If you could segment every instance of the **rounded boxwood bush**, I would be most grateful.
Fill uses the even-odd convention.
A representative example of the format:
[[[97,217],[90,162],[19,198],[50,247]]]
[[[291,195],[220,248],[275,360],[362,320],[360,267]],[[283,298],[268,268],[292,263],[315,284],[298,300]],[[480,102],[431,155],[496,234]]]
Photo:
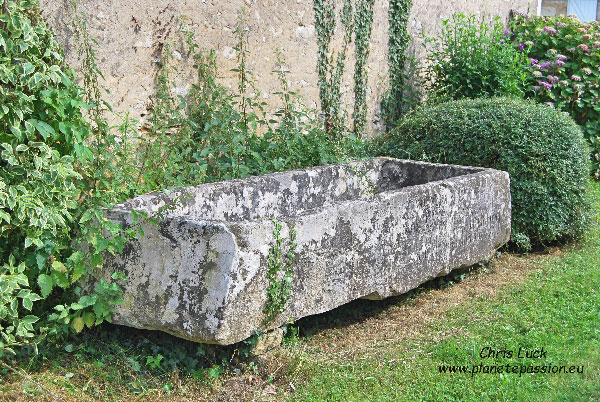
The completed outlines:
[[[527,252],[532,246],[541,246],[553,242],[573,239],[583,232],[587,219],[588,202],[586,196],[588,181],[588,149],[580,129],[566,113],[560,112],[549,106],[511,98],[488,98],[459,100],[421,108],[407,115],[394,130],[375,141],[376,153],[380,155],[445,163],[486,167],[507,171],[510,175],[512,202],[512,226],[511,245]]]

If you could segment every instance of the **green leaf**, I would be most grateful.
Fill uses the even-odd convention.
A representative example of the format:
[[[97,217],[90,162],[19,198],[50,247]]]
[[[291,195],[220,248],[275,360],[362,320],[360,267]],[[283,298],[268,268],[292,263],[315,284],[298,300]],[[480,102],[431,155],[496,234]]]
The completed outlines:
[[[22,273],[11,276],[15,282],[22,286],[29,286],[29,284],[28,279],[26,275]]]
[[[56,134],[53,128],[45,122],[33,119],[29,120],[32,122],[38,131],[42,136],[45,140],[49,137],[54,137]]]
[[[32,324],[38,321],[40,319],[36,316],[32,315],[28,315],[26,316],[21,318],[20,320],[25,323],[28,324]]]
[[[28,297],[31,292],[31,290],[29,289],[21,289],[17,295],[17,297],[21,298],[25,298]]]
[[[78,303],[84,307],[87,307],[92,306],[96,303],[97,299],[97,296],[90,296],[84,295],[86,296],[82,296],[78,302]]]
[[[44,269],[48,256],[42,253],[37,253],[35,257],[36,259],[37,266],[40,271],[41,271]]]
[[[70,283],[68,279],[66,274],[62,272],[53,271],[52,274],[52,278],[55,284],[59,286],[64,289],[68,287]]]
[[[82,261],[78,261],[74,266],[74,267],[71,279],[71,283],[74,283],[86,273],[86,266],[84,262]]]
[[[92,312],[84,312],[82,316],[84,322],[87,327],[90,328],[93,326],[96,320],[96,317],[94,313]]]
[[[34,70],[35,69],[32,63],[27,62],[23,64],[23,72],[26,76],[27,75],[31,74]]]
[[[10,224],[11,220],[11,219],[10,215],[6,212],[2,210],[0,210],[0,221],[3,220]]]
[[[61,262],[57,260],[56,260],[52,263],[52,267],[54,271],[60,272],[67,273],[68,271],[67,267]]]
[[[33,306],[33,302],[28,298],[23,298],[25,299],[22,299],[23,308],[27,309],[27,310],[31,311],[31,310]]]
[[[51,292],[55,284],[53,279],[50,275],[42,274],[38,277],[37,282],[41,290],[41,294],[43,298],[46,298]]]
[[[26,248],[30,247],[33,243],[33,239],[28,237],[26,237],[25,240],[25,246],[24,244],[25,248]]]
[[[25,139],[24,138],[19,127],[12,125],[10,126],[10,130],[15,137],[19,140],[21,141]]]
[[[84,223],[88,221],[92,218],[92,212],[91,210],[87,210],[80,219],[79,222],[80,224]]]
[[[34,301],[42,300],[42,297],[35,293],[30,293],[28,297],[31,301],[36,302]]]

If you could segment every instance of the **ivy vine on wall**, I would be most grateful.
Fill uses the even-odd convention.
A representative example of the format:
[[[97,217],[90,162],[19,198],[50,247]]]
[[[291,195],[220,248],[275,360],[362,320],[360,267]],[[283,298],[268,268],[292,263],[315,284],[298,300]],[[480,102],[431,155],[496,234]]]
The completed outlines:
[[[341,108],[341,80],[344,70],[347,48],[352,40],[353,8],[352,2],[348,0],[344,1],[341,13],[341,23],[344,33],[342,48],[336,56],[330,47],[336,25],[336,9],[335,0],[314,0],[313,6],[315,15],[315,26],[317,34],[318,54],[317,65],[319,92],[321,104],[321,109],[324,119],[325,130],[332,138],[341,136],[344,130],[344,118]]]
[[[331,44],[336,26],[336,0],[314,0],[315,24],[317,34],[318,54],[317,66],[319,91],[325,130],[332,138],[341,136],[345,129],[345,115],[341,108],[341,82],[344,70],[348,47],[354,37],[355,45],[354,93],[353,125],[355,134],[359,137],[363,135],[366,123],[367,109],[366,99],[368,74],[366,64],[369,54],[369,47],[372,30],[374,0],[358,0],[354,2],[345,0],[340,11],[340,21],[343,32],[342,48],[337,54],[332,51]]]
[[[369,56],[369,46],[371,37],[373,22],[373,8],[374,0],[358,0],[356,4],[355,21],[355,48],[354,93],[354,110],[353,114],[354,122],[354,133],[359,137],[363,136],[366,123],[367,111],[367,104],[366,100],[368,80],[368,71],[365,65]]]
[[[389,89],[383,101],[382,108],[385,122],[388,127],[396,121],[406,109],[406,103],[404,99],[405,91],[408,85],[406,71],[408,58],[407,51],[411,37],[408,32],[407,27],[413,0],[389,0],[389,7],[388,15],[389,25],[388,59],[389,69]]]

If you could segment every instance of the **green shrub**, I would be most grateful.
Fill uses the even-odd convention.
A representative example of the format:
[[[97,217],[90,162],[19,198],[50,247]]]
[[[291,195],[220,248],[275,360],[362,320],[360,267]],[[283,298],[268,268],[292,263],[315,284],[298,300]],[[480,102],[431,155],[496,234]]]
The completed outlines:
[[[541,103],[549,103],[559,110],[567,112],[581,127],[590,146],[592,163],[592,171],[596,178],[600,180],[600,105],[600,72],[598,68],[600,64],[600,26],[598,22],[584,23],[574,17],[530,17],[518,14],[514,14],[511,24],[513,45],[525,49],[530,60],[528,71],[528,87],[527,96]]]
[[[397,128],[378,140],[378,154],[390,156],[464,165],[488,167],[506,171],[510,174],[512,201],[512,246],[527,250],[530,246],[541,246],[551,242],[569,240],[581,234],[586,223],[587,154],[588,150],[579,128],[567,115],[548,106],[511,98],[484,99],[453,101],[430,107],[421,108],[406,116]]]
[[[64,65],[62,51],[42,20],[35,1],[11,2],[0,0],[0,275],[0,357],[14,346],[27,344],[39,333],[33,328],[39,317],[34,315],[40,300],[48,296],[53,286],[64,288],[70,286],[71,272],[66,268],[70,238],[70,231],[80,210],[81,176],[75,165],[90,158],[83,143],[90,133],[80,109],[85,105],[74,82],[74,73]]]
[[[430,92],[430,98],[443,100],[499,96],[522,96],[526,74],[525,70],[527,60],[523,53],[513,47],[501,22],[496,18],[491,26],[485,22],[478,22],[475,15],[454,14],[450,19],[442,20],[442,30],[438,38],[425,38],[425,44],[427,51],[426,71],[427,87]]]
[[[37,1],[0,1],[0,289],[0,356],[15,354],[14,347],[37,343],[47,334],[57,335],[101,323],[110,313],[115,294],[101,288],[103,294],[79,299],[76,281],[87,273],[87,267],[101,264],[101,251],[108,250],[113,252],[123,245],[103,239],[99,228],[93,229],[83,223],[96,214],[100,223],[101,213],[95,204],[89,172],[94,171],[96,157],[86,143],[91,137],[90,126],[81,112],[91,106],[84,100],[82,90],[74,84],[74,73],[66,66],[61,49],[41,17]],[[74,233],[93,235],[93,243],[86,255],[76,249]],[[117,234],[116,227],[105,227]]]

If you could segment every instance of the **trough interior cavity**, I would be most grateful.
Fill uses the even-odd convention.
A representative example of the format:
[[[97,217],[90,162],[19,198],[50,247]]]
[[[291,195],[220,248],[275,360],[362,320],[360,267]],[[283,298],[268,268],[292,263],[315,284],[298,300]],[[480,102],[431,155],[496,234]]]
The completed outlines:
[[[379,193],[398,190],[407,187],[478,172],[484,169],[446,165],[437,165],[425,163],[384,158],[376,158],[372,160],[356,162],[340,165],[331,165],[249,178],[208,184],[180,189],[169,195],[161,193],[152,193],[135,198],[119,206],[121,210],[142,210],[148,213],[156,212],[162,205],[182,195],[186,198],[169,216],[197,221],[217,221],[228,222],[298,216],[341,202],[370,198]]]
[[[468,174],[476,173],[484,170],[483,168],[479,168],[450,165],[437,165],[404,160],[393,160],[381,159],[383,162],[379,170],[377,185],[375,194],[387,191],[395,191],[407,187],[443,180]]]

